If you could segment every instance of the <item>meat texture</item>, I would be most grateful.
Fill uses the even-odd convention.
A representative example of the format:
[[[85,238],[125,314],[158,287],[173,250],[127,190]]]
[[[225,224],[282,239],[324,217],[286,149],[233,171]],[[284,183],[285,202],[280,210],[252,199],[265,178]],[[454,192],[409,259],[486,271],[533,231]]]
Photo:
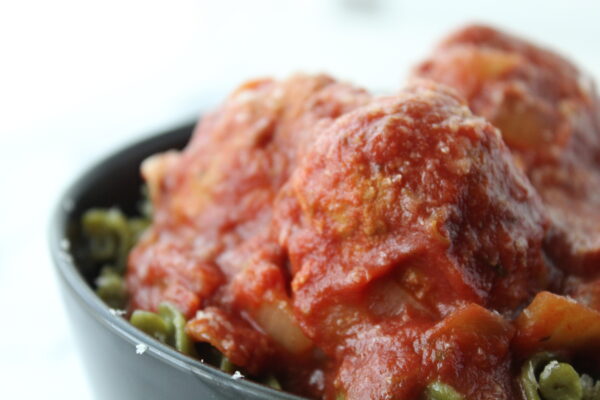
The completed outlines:
[[[429,82],[416,82],[397,96],[380,98],[341,117],[322,131],[283,189],[276,204],[276,226],[280,242],[289,255],[292,283],[293,303],[297,319],[307,336],[333,360],[328,396],[332,398],[341,393],[348,399],[415,399],[426,384],[436,380],[451,384],[470,399],[512,399],[509,344],[513,331],[509,323],[492,309],[509,316],[528,303],[535,293],[548,285],[549,276],[542,252],[545,222],[540,199],[521,170],[516,166],[497,129],[483,119],[475,116],[454,92]]]
[[[273,337],[285,353],[288,347],[299,352],[305,351],[311,347],[310,342],[295,324],[289,303],[284,265],[285,258],[281,248],[268,239],[274,201],[280,188],[287,180],[299,156],[314,140],[315,127],[328,125],[339,116],[368,101],[371,97],[365,91],[336,81],[326,76],[310,76],[298,75],[284,81],[265,79],[248,82],[237,89],[219,109],[203,117],[195,131],[192,140],[183,152],[170,152],[152,157],[144,162],[142,171],[149,187],[154,213],[152,226],[130,255],[126,281],[131,295],[130,309],[155,310],[161,301],[173,302],[188,318],[193,318],[198,310],[210,307],[188,326],[188,333],[196,340],[210,342],[241,366],[258,372],[262,367],[259,362],[273,355]],[[252,274],[252,301],[237,307],[236,303],[248,288],[235,283],[235,278]],[[252,328],[257,334],[236,334]],[[229,337],[246,343],[226,343]],[[270,334],[277,329],[280,334]],[[262,322],[264,329],[257,328]]]
[[[543,199],[551,222],[546,248],[554,261],[564,272],[590,278],[600,274],[600,193],[597,189],[600,185],[600,103],[593,84],[589,78],[561,56],[512,36],[484,26],[471,26],[457,32],[442,42],[429,59],[416,68],[415,76],[432,79],[455,88],[466,98],[473,112],[486,118],[501,130],[503,138],[512,151],[515,158]]]

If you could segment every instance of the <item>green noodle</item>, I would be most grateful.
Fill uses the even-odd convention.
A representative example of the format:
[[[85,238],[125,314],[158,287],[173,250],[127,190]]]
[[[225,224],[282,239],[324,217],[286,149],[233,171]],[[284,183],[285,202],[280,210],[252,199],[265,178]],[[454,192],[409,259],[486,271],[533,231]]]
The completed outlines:
[[[171,328],[171,334],[167,341],[167,343],[171,345],[184,354],[195,355],[195,349],[192,342],[187,335],[185,331],[186,320],[182,313],[174,306],[169,303],[161,303],[158,308],[159,314],[165,322],[167,322]]]
[[[222,356],[219,368],[224,372],[231,374],[235,372],[238,368],[225,356]]]
[[[270,374],[261,382],[265,385],[277,390],[282,390],[282,388],[279,381],[278,380],[274,375]]]
[[[125,269],[128,253],[136,242],[143,229],[148,225],[138,218],[127,219],[121,211],[115,208],[110,209],[92,209],[86,212],[82,218],[82,223],[83,231],[88,240],[88,247],[92,260],[98,262],[111,265],[118,272],[123,273]]]
[[[520,380],[521,386],[527,400],[600,400],[600,382],[596,382],[590,377],[584,374],[580,376],[572,365],[564,362],[560,362],[556,354],[548,353],[539,353],[527,361],[523,366],[521,371]]]
[[[462,400],[465,398],[459,393],[451,386],[441,382],[437,381],[428,385],[425,390],[425,400]]]
[[[131,324],[160,341],[166,343],[169,337],[172,335],[173,327],[158,314],[142,310],[137,310],[132,313],[130,320]]]
[[[114,269],[110,267],[104,267],[95,282],[97,287],[96,292],[101,299],[110,307],[114,309],[124,309],[127,301],[127,291],[123,277]]]
[[[178,311],[176,307],[168,303],[161,303],[158,308],[159,313],[153,313],[148,311],[138,310],[134,311],[131,316],[130,321],[133,325],[162,342],[171,346],[182,353],[194,356],[196,352],[192,342],[185,332],[185,327],[186,321],[183,315]]]
[[[539,377],[539,390],[544,399],[567,400],[578,400],[582,399],[583,393],[579,375],[571,365],[553,360],[545,366]]]
[[[87,241],[87,250],[90,260],[101,265],[102,269],[96,281],[96,292],[103,301],[112,308],[119,309],[124,309],[127,301],[127,294],[123,277],[129,252],[149,225],[149,218],[127,218],[118,208],[89,210],[82,216],[81,223],[83,233]]]

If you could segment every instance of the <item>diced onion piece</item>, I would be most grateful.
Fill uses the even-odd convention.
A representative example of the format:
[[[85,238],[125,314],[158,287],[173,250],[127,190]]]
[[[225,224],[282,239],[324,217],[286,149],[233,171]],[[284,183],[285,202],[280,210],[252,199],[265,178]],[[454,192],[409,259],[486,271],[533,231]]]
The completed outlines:
[[[291,308],[287,302],[281,300],[270,303],[263,303],[257,311],[255,318],[260,327],[281,346],[291,353],[296,354],[300,354],[309,350],[312,346],[312,342],[304,334],[298,325],[295,319]]]

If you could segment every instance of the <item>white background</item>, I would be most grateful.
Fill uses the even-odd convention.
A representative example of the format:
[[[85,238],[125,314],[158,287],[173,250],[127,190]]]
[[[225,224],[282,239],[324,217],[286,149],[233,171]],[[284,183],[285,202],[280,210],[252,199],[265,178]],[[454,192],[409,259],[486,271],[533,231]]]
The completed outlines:
[[[220,101],[228,91],[247,78],[266,75],[284,76],[294,71],[326,72],[382,93],[399,88],[411,64],[426,55],[437,40],[448,31],[470,21],[491,22],[563,52],[595,77],[600,77],[600,1],[483,1],[287,0],[219,1],[83,0],[21,1],[0,0],[0,305],[3,311],[0,326],[0,399],[88,399],[92,398],[72,341],[47,250],[46,235],[49,213],[59,194],[73,177],[94,159],[135,138],[192,118]]]

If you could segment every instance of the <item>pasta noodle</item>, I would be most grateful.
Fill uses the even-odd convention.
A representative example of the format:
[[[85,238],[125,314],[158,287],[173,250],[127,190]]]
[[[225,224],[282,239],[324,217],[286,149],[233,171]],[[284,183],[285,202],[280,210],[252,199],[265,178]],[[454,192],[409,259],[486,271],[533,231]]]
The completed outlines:
[[[172,305],[168,303],[162,303],[159,307],[159,313],[154,313],[142,310],[136,310],[131,314],[130,322],[135,326],[158,340],[171,346],[182,353],[194,356],[196,352],[192,343],[185,333],[185,325],[186,321],[182,314]]]
[[[595,382],[591,377],[585,374],[580,376],[573,366],[568,363],[559,361],[560,357],[554,353],[544,352],[536,355],[531,358],[523,365],[520,378],[520,383],[525,396],[527,400],[600,400],[600,381]]]
[[[126,218],[124,214],[117,208],[111,208],[109,209],[92,209],[87,211],[82,218],[82,225],[83,231],[88,239],[88,246],[91,258],[95,261],[105,263],[110,265],[119,272],[123,273],[129,252],[149,224],[149,220],[145,218]]]
[[[127,293],[123,277],[114,269],[110,267],[104,267],[96,281],[96,285],[97,287],[96,292],[103,301],[113,309],[124,309],[127,301]]]
[[[464,400],[463,396],[457,393],[455,389],[448,385],[440,382],[433,382],[427,386],[425,392],[425,396],[427,400]]]
[[[123,277],[129,252],[149,224],[149,218],[127,218],[118,208],[89,210],[82,216],[81,223],[83,233],[87,240],[87,250],[90,260],[101,265],[101,271],[96,281],[96,291],[99,297],[112,308],[119,309],[124,309],[127,301],[127,293]]]

